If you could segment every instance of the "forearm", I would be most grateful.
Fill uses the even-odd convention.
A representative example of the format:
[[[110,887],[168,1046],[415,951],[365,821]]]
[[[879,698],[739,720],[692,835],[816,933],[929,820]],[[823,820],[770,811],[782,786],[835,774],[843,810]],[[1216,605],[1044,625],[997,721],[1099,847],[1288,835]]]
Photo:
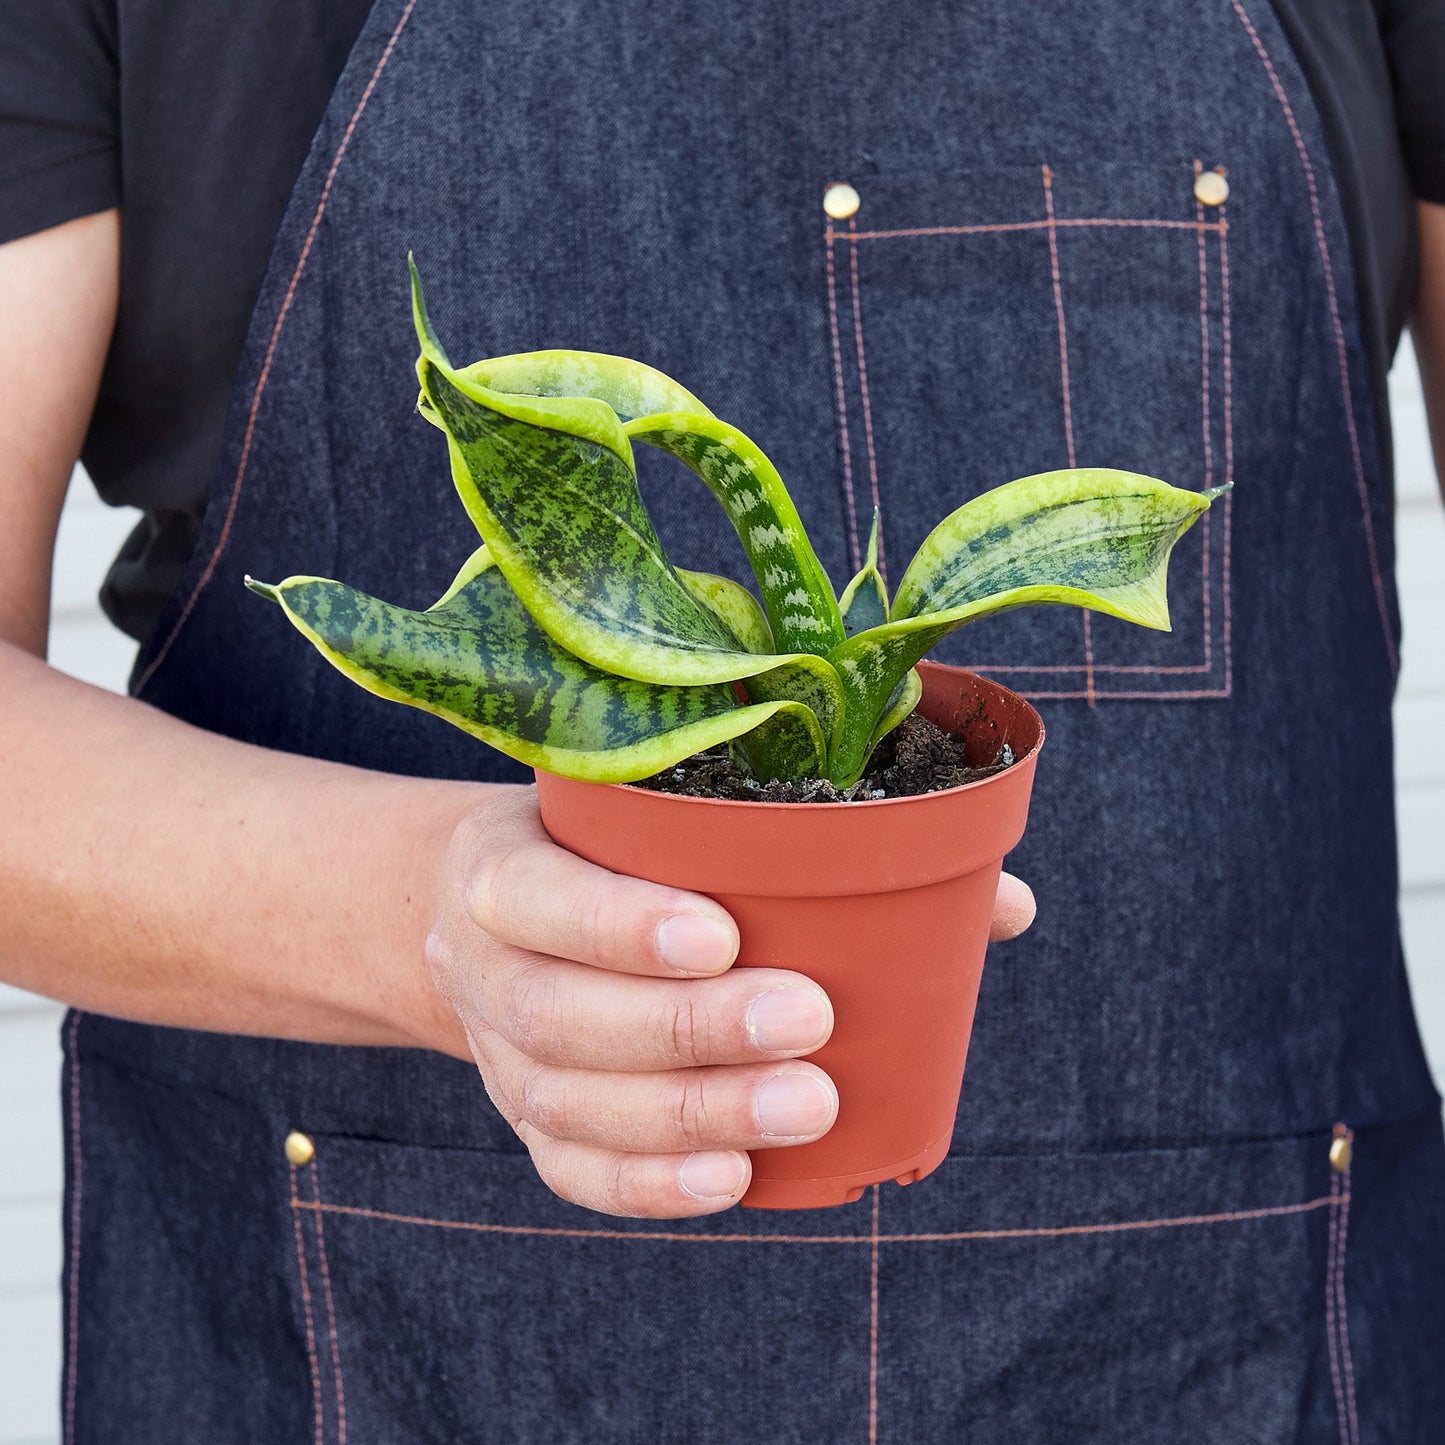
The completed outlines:
[[[14,646],[0,643],[0,753],[5,803],[0,829],[0,978],[85,1008],[161,1024],[331,1042],[432,1046],[469,1056],[459,1023],[429,983],[423,947],[435,910],[439,863],[457,821],[498,790],[483,786],[399,778],[250,747],[190,727],[134,700],[116,697],[66,677]]]
[[[1417,203],[1421,255],[1418,297],[1411,328],[1427,406],[1437,477],[1445,493],[1445,206],[1422,201]]]

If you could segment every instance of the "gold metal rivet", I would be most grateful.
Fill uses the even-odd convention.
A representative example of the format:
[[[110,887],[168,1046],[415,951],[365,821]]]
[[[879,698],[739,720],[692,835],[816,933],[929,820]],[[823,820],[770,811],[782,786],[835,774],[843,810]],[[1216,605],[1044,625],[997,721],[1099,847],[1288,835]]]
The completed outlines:
[[[1224,175],[1217,170],[1203,171],[1195,178],[1194,193],[1198,201],[1207,206],[1215,207],[1223,204],[1229,197],[1229,187]]]
[[[311,1163],[315,1155],[315,1147],[311,1138],[305,1134],[298,1131],[292,1131],[286,1137],[284,1147],[286,1157],[293,1166],[303,1167]]]
[[[827,215],[834,220],[846,220],[851,218],[858,212],[861,202],[859,194],[852,185],[845,183],[834,183],[826,189],[823,200],[823,206]]]
[[[1352,1141],[1350,1135],[1339,1135],[1333,1139],[1329,1152],[1329,1161],[1333,1170],[1340,1173],[1345,1172],[1350,1166],[1352,1158]]]

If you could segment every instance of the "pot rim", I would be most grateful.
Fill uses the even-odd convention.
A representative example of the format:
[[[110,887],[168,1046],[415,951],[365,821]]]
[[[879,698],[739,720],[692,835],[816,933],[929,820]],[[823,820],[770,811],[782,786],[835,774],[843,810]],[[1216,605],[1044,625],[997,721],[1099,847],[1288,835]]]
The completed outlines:
[[[538,774],[538,800],[545,828],[562,846],[609,869],[708,894],[818,898],[885,893],[921,887],[997,866],[1023,835],[1043,727],[1032,705],[1000,684],[954,667],[925,673],[926,715],[947,719],[998,747],[1000,736],[1038,739],[1001,773],[933,793],[849,803],[801,804],[687,797],[623,784],[585,783],[544,773]],[[981,716],[973,705],[981,692],[992,699]]]
[[[919,665],[930,671],[950,672],[982,680],[1008,694],[1033,715],[1037,725],[1037,736],[1032,746],[1016,756],[1013,763],[999,772],[972,782],[930,792],[890,798],[832,802],[795,802],[706,798],[639,787],[634,783],[601,783],[546,774],[562,782],[588,787],[627,790],[630,794],[668,800],[671,804],[698,805],[729,809],[745,809],[751,812],[804,809],[815,812],[840,812],[855,813],[860,809],[875,809],[908,805],[923,805],[935,800],[946,800],[994,784],[1024,764],[1039,752],[1045,740],[1045,726],[1041,715],[1025,697],[986,675],[948,664],[933,663],[926,660]]]

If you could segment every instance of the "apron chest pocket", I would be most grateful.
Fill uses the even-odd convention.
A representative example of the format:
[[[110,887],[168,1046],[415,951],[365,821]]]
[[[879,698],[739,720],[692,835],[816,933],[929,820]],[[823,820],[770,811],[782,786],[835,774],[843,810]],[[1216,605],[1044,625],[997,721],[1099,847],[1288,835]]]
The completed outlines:
[[[1070,466],[1101,466],[1143,472],[1196,491],[1230,479],[1234,452],[1227,203],[1209,204],[1228,186],[1198,183],[1206,162],[1144,165],[1063,162],[938,176],[859,179],[857,213],[825,222],[827,320],[852,551],[864,542],[873,506],[881,509],[883,563],[893,587],[928,528],[964,501],[1006,480]],[[1218,503],[1177,546],[1169,573],[1173,633],[1159,634],[1074,609],[1031,609],[972,624],[938,650],[939,659],[976,668],[1037,699],[1225,699],[1232,691],[1230,560],[1232,495]]]

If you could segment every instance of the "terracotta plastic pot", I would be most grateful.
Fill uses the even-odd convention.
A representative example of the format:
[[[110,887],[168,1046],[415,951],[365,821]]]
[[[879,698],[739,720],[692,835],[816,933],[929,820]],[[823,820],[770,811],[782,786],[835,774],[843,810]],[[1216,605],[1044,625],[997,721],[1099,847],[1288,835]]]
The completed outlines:
[[[942,1161],[950,1144],[1001,863],[1023,834],[1043,725],[1036,711],[1017,694],[964,670],[924,663],[922,713],[945,729],[963,734],[971,764],[993,762],[1006,742],[1016,755],[1014,766],[974,784],[917,797],[846,804],[774,804],[685,798],[626,786],[589,784],[538,774],[543,823],[557,843],[611,870],[710,895],[732,914],[742,935],[738,965],[795,969],[819,983],[833,1000],[836,1026],[829,1042],[809,1057],[829,1073],[839,1090],[839,1117],[829,1134],[810,1144],[752,1152],[753,1181],[742,1203],[763,1208],[820,1208],[857,1200],[867,1185],[891,1178],[905,1184],[924,1177]]]

